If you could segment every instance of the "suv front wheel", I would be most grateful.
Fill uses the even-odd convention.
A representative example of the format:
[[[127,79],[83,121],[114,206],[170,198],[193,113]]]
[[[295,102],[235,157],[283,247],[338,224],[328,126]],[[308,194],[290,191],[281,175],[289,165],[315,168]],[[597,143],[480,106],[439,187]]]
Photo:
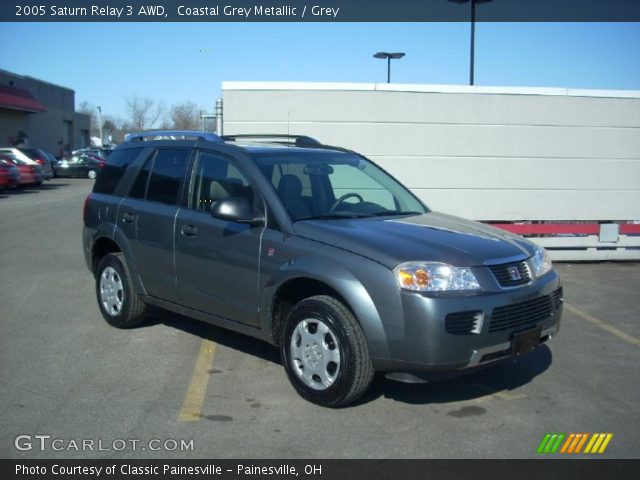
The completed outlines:
[[[122,253],[113,253],[105,256],[99,264],[96,274],[96,293],[100,310],[105,320],[111,325],[118,328],[128,328],[138,325],[144,321],[146,306],[134,292],[131,278]]]
[[[287,317],[281,343],[281,353],[284,366],[291,383],[302,397],[316,404],[331,407],[340,407],[356,401],[369,387],[373,378],[374,370],[369,355],[365,337],[358,323],[348,308],[333,297],[321,295],[308,298],[297,303]]]

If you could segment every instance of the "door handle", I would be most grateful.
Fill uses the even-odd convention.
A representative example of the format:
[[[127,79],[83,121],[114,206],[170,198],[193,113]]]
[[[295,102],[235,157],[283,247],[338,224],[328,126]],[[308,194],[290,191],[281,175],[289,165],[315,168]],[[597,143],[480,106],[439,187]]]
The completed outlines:
[[[197,233],[197,229],[194,225],[186,224],[184,225],[183,225],[181,229],[181,233],[186,236],[195,236]]]
[[[133,223],[136,217],[135,215],[127,212],[126,211],[123,215],[123,221],[126,223]]]

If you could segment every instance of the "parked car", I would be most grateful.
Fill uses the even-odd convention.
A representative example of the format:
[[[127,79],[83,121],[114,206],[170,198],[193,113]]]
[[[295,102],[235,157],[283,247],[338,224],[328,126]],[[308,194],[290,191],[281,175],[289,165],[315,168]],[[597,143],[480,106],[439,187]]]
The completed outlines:
[[[31,159],[42,166],[45,180],[49,180],[54,177],[54,168],[53,170],[54,163],[51,158],[49,154],[43,150],[38,148],[18,148],[18,150]]]
[[[80,154],[80,155],[88,157],[88,158],[97,162],[105,162],[105,158],[97,154],[89,152],[85,152],[87,153]]]
[[[19,147],[1,147],[0,152],[2,154],[7,154],[19,160],[23,163],[28,165],[32,165],[37,164],[42,166],[42,164],[34,159],[26,153],[22,151],[22,147],[18,148]],[[43,168],[43,176],[45,174]]]
[[[53,176],[56,177],[55,167],[58,163],[59,161],[57,157],[53,154],[49,152],[45,151],[44,151],[50,159],[53,172]]]
[[[105,159],[112,153],[112,149],[100,147],[91,147],[89,148],[85,148],[76,150],[72,152],[73,155],[80,154],[91,154],[100,157],[101,159]]]
[[[98,160],[88,155],[82,154],[74,155],[70,158],[61,160],[55,165],[54,170],[57,177],[83,177],[92,179],[96,178],[98,174],[105,164],[105,160]]]
[[[0,153],[0,191],[14,188],[20,184],[20,175],[17,167],[11,162],[2,158],[3,157]]]
[[[6,151],[0,151],[0,161],[7,164],[11,164],[15,166],[19,173],[19,187],[30,186],[39,186],[43,184],[44,176],[42,166],[29,159],[25,160],[17,157],[11,153],[7,153]]]
[[[408,189],[363,155],[300,136],[218,136],[202,132],[147,132],[132,135],[115,149],[85,202],[83,240],[86,263],[95,278],[97,303],[105,321],[118,328],[134,327],[144,321],[147,305],[154,305],[267,341],[279,347],[289,381],[301,396],[320,405],[336,407],[352,403],[368,389],[376,370],[397,381],[417,382],[466,373],[530,352],[557,334],[563,309],[563,293],[560,279],[544,249],[521,237],[487,225],[432,211]],[[185,140],[148,140],[166,136]]]

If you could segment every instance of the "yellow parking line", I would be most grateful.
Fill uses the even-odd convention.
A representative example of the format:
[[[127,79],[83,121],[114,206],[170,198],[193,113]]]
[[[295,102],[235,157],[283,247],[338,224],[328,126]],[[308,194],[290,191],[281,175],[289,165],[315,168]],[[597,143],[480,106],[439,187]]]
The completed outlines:
[[[587,313],[565,302],[564,307],[572,313],[590,322],[611,333],[621,339],[633,345],[640,346],[640,339],[626,333],[602,320]]]
[[[208,372],[212,366],[216,344],[210,340],[204,339],[202,342],[189,387],[183,401],[179,416],[179,421],[187,422],[188,421],[198,421],[202,416],[202,407],[206,393],[210,376]]]

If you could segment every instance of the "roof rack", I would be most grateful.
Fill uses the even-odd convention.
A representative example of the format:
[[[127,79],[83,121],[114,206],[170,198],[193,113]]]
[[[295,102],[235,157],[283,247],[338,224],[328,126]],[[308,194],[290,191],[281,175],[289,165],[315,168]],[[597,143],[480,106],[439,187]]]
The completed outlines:
[[[225,135],[221,138],[225,141],[233,141],[245,139],[258,141],[262,140],[266,143],[286,144],[290,144],[301,147],[307,146],[320,147],[322,143],[311,137],[303,135],[275,134],[239,134],[235,135]]]
[[[220,143],[223,141],[221,137],[213,133],[200,131],[178,130],[158,130],[156,131],[147,131],[128,134],[125,137],[125,142],[131,142],[142,141],[146,138],[152,137],[186,137],[195,138],[198,140],[210,141]]]

